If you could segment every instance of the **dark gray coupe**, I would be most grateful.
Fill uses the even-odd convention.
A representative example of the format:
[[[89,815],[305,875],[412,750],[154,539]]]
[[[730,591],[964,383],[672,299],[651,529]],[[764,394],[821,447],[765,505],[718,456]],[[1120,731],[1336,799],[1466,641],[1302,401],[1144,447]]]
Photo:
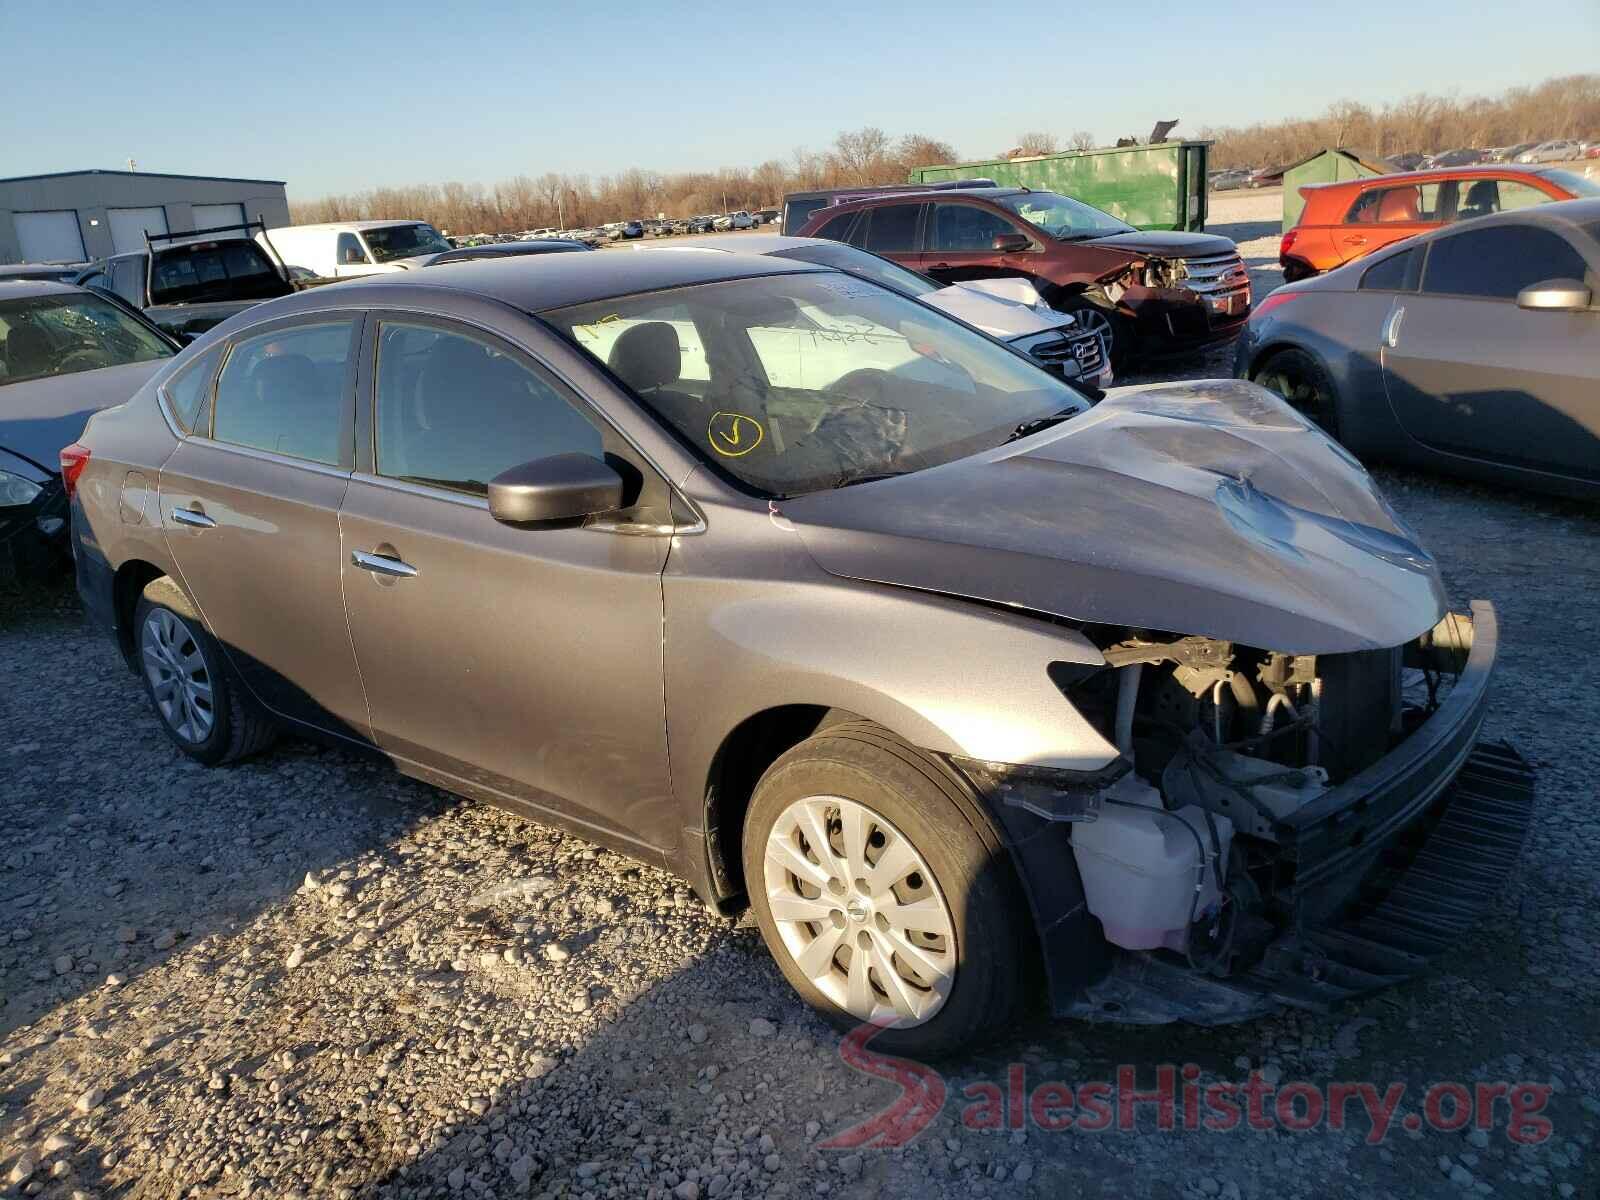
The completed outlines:
[[[1363,458],[1384,459],[1561,494],[1600,498],[1600,199],[1583,199],[1479,218],[1403,242],[1327,274],[1278,289],[1259,304],[1236,348],[1235,373],[1269,387]]]

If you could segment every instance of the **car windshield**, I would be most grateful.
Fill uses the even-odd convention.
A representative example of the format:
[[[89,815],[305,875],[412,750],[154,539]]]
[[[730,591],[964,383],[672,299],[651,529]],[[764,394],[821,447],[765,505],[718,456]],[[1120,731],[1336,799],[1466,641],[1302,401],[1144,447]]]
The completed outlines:
[[[93,295],[75,294],[38,296],[0,302],[0,386],[48,376],[59,376],[125,364],[171,357],[176,351],[163,338],[109,301]]]
[[[241,239],[176,246],[156,251],[150,284],[150,296],[152,305],[192,303],[222,300],[245,300],[266,299],[288,294],[293,290],[255,241]]]
[[[1576,197],[1600,197],[1600,183],[1576,172],[1560,169],[1548,169],[1536,173],[1568,191]]]
[[[422,223],[366,229],[362,234],[374,260],[379,263],[426,254],[441,252],[451,249],[450,243],[429,225]]]
[[[835,268],[880,284],[908,296],[919,297],[941,290],[941,285],[919,274],[871,253],[838,243],[820,243],[814,246],[803,246],[773,251],[773,257],[786,258]]]
[[[996,197],[995,201],[1029,223],[1058,240],[1073,241],[1135,231],[1133,226],[1082,202],[1050,192],[1030,192]]]
[[[560,331],[617,375],[652,412],[721,472],[766,496],[786,497],[936,466],[1003,443],[1034,421],[1084,412],[1087,399],[1030,361],[910,298],[861,279],[832,271],[778,275],[696,285],[570,307],[542,314]]]

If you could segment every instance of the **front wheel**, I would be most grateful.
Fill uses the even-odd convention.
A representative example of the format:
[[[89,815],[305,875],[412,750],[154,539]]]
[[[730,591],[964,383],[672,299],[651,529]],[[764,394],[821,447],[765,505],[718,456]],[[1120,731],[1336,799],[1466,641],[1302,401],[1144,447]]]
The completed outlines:
[[[1113,367],[1114,372],[1120,376],[1127,368],[1132,349],[1133,334],[1131,326],[1126,318],[1101,306],[1082,296],[1065,297],[1054,306],[1058,311],[1071,315],[1079,327],[1100,335],[1105,348],[1107,359]]]
[[[809,1004],[842,1029],[870,1021],[887,1026],[873,1044],[891,1051],[934,1056],[972,1045],[1010,1025],[1022,1006],[1034,947],[1031,922],[997,831],[979,803],[935,761],[871,724],[855,723],[829,728],[781,756],[758,782],[744,830],[743,863],[747,889],[762,933],[784,976]]]
[[[1332,380],[1320,362],[1310,354],[1298,349],[1285,349],[1272,354],[1253,374],[1252,380],[1280,396],[1291,406],[1337,440],[1339,436],[1338,403]]]

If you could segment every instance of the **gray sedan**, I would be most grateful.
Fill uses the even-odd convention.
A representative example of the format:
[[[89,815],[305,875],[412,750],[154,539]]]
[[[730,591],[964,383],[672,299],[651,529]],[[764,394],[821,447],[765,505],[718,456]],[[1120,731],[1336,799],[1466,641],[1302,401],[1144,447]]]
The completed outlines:
[[[280,728],[378,752],[403,772],[563,827],[680,874],[725,913],[748,905],[786,978],[831,1020],[881,1023],[880,1044],[913,1053],[951,1051],[1013,1024],[1043,990],[1056,1014],[1147,1021],[1239,1019],[1284,1005],[1317,1006],[1406,975],[1447,946],[1512,865],[1531,809],[1530,773],[1509,747],[1475,747],[1498,643],[1492,606],[1448,614],[1437,565],[1346,455],[1269,393],[1236,380],[1123,389],[1096,404],[1019,354],[914,299],[841,271],[766,257],[656,252],[470,262],[353,281],[253,308],[193,344],[127,404],[95,416],[81,439],[72,505],[79,593],[141,681],[160,729],[184,755],[211,765],[263,750]]]
[[[1474,219],[1405,242],[1313,279],[1282,287],[1260,302],[1237,346],[1235,373],[1271,388],[1358,454],[1571,496],[1600,497],[1600,200],[1582,199]]]

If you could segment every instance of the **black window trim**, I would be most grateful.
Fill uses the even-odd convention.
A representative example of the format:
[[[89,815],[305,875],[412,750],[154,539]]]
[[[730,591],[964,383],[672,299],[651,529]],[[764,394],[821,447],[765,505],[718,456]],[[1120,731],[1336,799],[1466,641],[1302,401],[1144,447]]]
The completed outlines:
[[[227,340],[224,354],[213,377],[205,431],[191,434],[190,439],[209,446],[325,474],[348,477],[354,469],[354,407],[360,352],[365,340],[365,331],[369,318],[362,309],[334,308],[296,314],[250,326],[240,330]],[[222,374],[239,346],[280,332],[342,322],[352,322],[352,339],[341,396],[342,408],[339,434],[340,463],[329,464],[214,438],[215,394]]]
[[[186,428],[177,415],[177,406],[170,393],[169,388],[175,380],[185,376],[199,367],[201,361],[220,350],[204,388],[196,414],[197,418],[204,416],[209,434],[210,419],[216,384],[221,367],[227,356],[227,346],[215,344],[197,352],[192,362],[179,365],[166,376],[157,387],[158,406],[174,434],[183,439],[199,436],[208,436]]]
[[[1356,291],[1370,291],[1390,294],[1411,295],[1420,294],[1421,282],[1425,268],[1428,244],[1414,244],[1411,239],[1404,239],[1394,244],[1392,253],[1387,253],[1392,247],[1384,247],[1364,268],[1356,286]],[[1372,273],[1395,259],[1415,254],[1418,264],[1415,268],[1415,281],[1412,286],[1392,288],[1368,287],[1366,281]]]

